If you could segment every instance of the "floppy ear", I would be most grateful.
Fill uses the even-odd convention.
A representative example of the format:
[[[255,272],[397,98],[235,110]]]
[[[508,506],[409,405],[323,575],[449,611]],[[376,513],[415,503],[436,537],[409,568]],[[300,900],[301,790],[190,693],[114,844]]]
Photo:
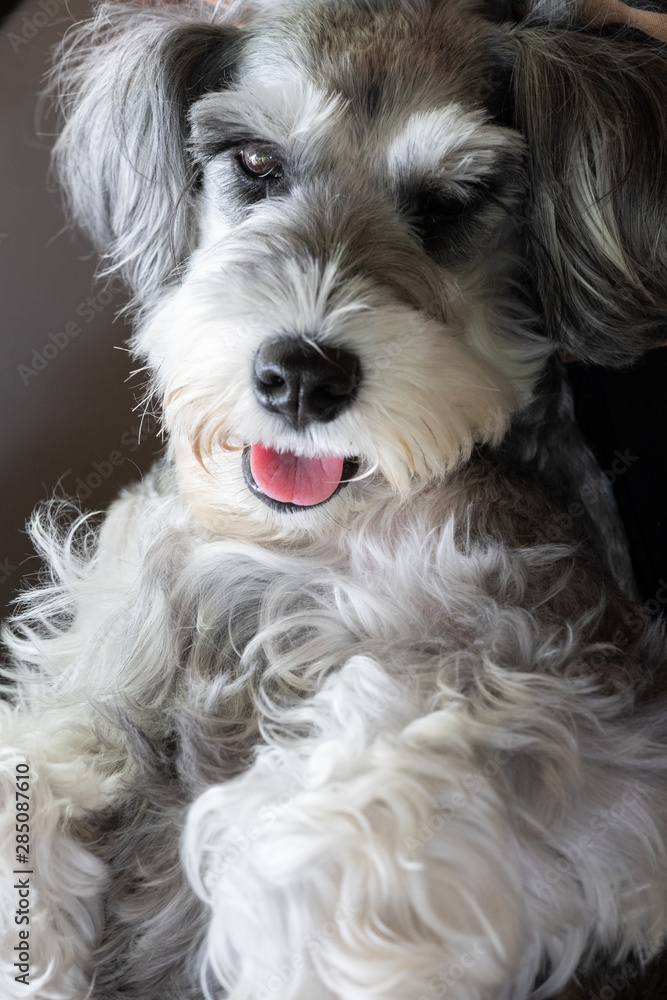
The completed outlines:
[[[193,234],[193,194],[197,178],[186,147],[186,114],[192,101],[209,90],[221,89],[230,79],[240,48],[241,31],[232,26],[211,24],[211,7],[139,8],[124,4],[102,4],[93,20],[76,27],[67,36],[58,53],[54,81],[66,123],[54,150],[54,163],[75,221],[87,232],[106,260],[105,274],[119,272],[141,302],[157,289],[190,251]]]
[[[584,360],[617,366],[629,363],[651,345],[667,337],[667,48],[630,29],[592,32],[530,27],[513,30],[516,57],[513,81],[514,114],[517,127],[527,139],[531,188],[528,223],[529,255],[552,339]]]

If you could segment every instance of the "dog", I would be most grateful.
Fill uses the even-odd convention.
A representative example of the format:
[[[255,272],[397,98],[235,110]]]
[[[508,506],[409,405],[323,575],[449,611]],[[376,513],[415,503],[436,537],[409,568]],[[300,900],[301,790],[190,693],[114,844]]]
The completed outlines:
[[[667,55],[660,45],[631,30],[593,30],[556,1],[518,12],[494,0],[279,0],[226,7],[105,5],[65,37],[55,71],[65,123],[54,154],[72,214],[134,294],[134,351],[148,372],[146,406],[159,410],[168,444],[154,472],[115,501],[100,527],[61,500],[35,513],[30,530],[46,565],[44,580],[24,596],[5,636],[10,656],[2,715],[2,996],[97,1000],[270,1000],[537,1000],[578,990],[591,970],[647,961],[664,946],[667,925],[667,717],[665,632],[635,600],[631,570],[607,482],[578,434],[558,349],[590,362],[627,365],[661,337],[667,307]]]

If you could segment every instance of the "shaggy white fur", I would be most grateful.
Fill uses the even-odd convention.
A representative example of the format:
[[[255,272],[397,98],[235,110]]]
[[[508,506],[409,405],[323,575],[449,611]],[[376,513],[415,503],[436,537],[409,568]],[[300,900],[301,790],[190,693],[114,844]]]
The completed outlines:
[[[582,641],[599,609],[589,609],[566,627],[545,623],[536,608],[571,584],[573,551],[562,545],[513,550],[486,542],[457,545],[443,487],[400,501],[381,502],[338,539],[297,556],[205,536],[183,503],[148,486],[133,490],[109,512],[96,553],[78,557],[70,534],[57,544],[42,535],[62,579],[33,597],[34,609],[13,645],[23,662],[23,712],[4,707],[3,741],[16,748],[3,756],[3,781],[10,797],[18,760],[29,762],[31,778],[32,983],[28,996],[83,996],[87,951],[101,935],[101,904],[108,881],[93,844],[71,831],[88,810],[99,810],[145,779],[145,766],[128,736],[140,721],[151,739],[176,724],[184,741],[181,780],[191,801],[183,843],[183,864],[195,889],[210,909],[205,969],[234,997],[439,997],[526,996],[548,960],[551,976],[536,996],[546,996],[566,982],[592,947],[617,955],[659,947],[664,933],[667,860],[664,841],[666,760],[659,708],[631,709],[630,690],[590,669],[606,645]],[[190,758],[185,745],[210,715],[219,720],[234,759],[243,728],[253,767],[232,780],[210,783],[205,759]],[[3,914],[12,912],[13,808],[3,820]],[[11,915],[2,934],[7,995],[26,996],[24,984],[13,985]],[[136,849],[138,837],[179,838],[155,815],[145,831],[125,831]],[[139,899],[143,928],[165,917]]]
[[[106,6],[65,40],[57,73],[66,121],[55,154],[74,212],[136,294],[134,349],[149,371],[147,398],[163,412],[168,451],[154,473],[115,502],[100,527],[58,502],[34,516],[31,533],[47,567],[41,585],[26,594],[6,636],[11,661],[0,716],[0,989],[4,998],[123,1000],[537,1000],[551,996],[599,962],[645,961],[662,947],[667,929],[667,759],[664,633],[631,598],[632,582],[608,487],[573,425],[568,394],[550,354],[562,342],[588,360],[628,362],[654,338],[664,312],[664,219],[667,80],[665,54],[628,37],[598,38],[595,63],[586,33],[507,19],[463,1],[310,0],[231,7],[224,18],[201,8]]]

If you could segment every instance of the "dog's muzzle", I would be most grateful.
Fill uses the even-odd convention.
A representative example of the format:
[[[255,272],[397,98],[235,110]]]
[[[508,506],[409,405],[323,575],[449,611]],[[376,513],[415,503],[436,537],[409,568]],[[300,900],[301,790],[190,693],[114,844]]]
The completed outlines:
[[[357,356],[344,348],[324,347],[296,337],[282,336],[264,341],[254,358],[252,380],[255,397],[264,409],[283,418],[294,430],[303,431],[312,423],[328,423],[336,419],[355,398],[361,381],[361,366]],[[290,512],[319,505],[331,499],[355,472],[358,464],[355,460],[327,454],[309,456],[290,451],[279,451],[256,442],[245,449],[242,468],[246,484],[253,494],[275,510]]]

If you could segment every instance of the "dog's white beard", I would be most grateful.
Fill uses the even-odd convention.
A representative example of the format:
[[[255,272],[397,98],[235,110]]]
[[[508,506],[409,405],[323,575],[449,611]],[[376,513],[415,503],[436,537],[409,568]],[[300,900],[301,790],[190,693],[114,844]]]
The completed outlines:
[[[268,447],[310,456],[326,454],[362,459],[361,475],[376,470],[391,489],[406,495],[417,481],[432,481],[468,458],[475,443],[497,442],[505,431],[511,411],[529,397],[535,374],[549,347],[525,331],[515,313],[486,303],[481,290],[450,288],[452,322],[443,323],[399,302],[387,302],[387,295],[361,279],[341,279],[337,263],[281,261],[273,273],[268,259],[260,287],[255,286],[233,257],[240,249],[235,244],[197,257],[180,291],[157,309],[134,340],[137,351],[148,356],[155,371],[154,390],[165,406],[165,419],[184,488],[200,507],[202,493],[210,494],[210,506],[235,511],[245,506],[243,492],[229,467],[229,450],[259,442]],[[325,347],[352,344],[361,361],[362,382],[355,402],[331,423],[313,423],[298,432],[257,403],[251,383],[253,357],[266,337],[284,330]],[[187,452],[201,457],[219,486],[217,498],[197,470],[188,471]],[[255,517],[267,515],[254,504]]]

